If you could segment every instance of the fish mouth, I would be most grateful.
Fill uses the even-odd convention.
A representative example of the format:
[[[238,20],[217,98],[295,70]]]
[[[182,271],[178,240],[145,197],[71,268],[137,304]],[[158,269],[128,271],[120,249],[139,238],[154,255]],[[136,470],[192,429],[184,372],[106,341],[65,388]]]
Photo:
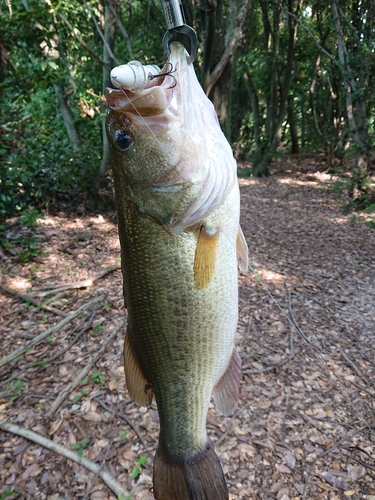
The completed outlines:
[[[128,113],[144,117],[158,116],[166,112],[171,100],[173,96],[173,89],[177,87],[178,81],[174,75],[176,68],[168,60],[160,71],[160,77],[156,78],[147,87],[137,91],[133,91],[120,87],[116,89],[110,88],[105,88],[105,95],[107,104],[109,108],[117,112]]]

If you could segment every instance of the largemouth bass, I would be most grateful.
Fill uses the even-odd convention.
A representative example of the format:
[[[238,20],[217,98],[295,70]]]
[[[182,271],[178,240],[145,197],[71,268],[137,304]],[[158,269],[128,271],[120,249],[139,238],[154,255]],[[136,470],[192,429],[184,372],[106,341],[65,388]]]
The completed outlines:
[[[136,92],[108,89],[106,94],[109,110],[107,122],[117,203],[125,302],[128,310],[128,323],[124,350],[126,383],[131,397],[141,405],[149,405],[155,394],[160,420],[160,433],[153,471],[154,495],[157,500],[228,500],[227,488],[220,463],[206,432],[206,419],[212,393],[219,413],[229,415],[237,405],[241,372],[241,360],[233,345],[238,316],[237,261],[242,271],[247,271],[247,247],[239,223],[239,193],[235,161],[230,147],[221,130],[212,104],[205,95],[197,80],[193,66],[187,62],[185,47],[176,43],[171,45],[171,56],[164,70],[167,74],[159,84]]]

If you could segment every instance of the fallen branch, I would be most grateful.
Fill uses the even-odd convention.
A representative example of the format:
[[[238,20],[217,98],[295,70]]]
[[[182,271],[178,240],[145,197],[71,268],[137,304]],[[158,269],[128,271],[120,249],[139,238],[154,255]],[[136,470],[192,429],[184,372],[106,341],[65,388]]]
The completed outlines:
[[[145,448],[147,447],[147,444],[142,435],[138,427],[124,414],[117,412],[115,412],[115,414],[126,422],[135,432],[139,438]],[[111,412],[111,409],[101,401],[100,400],[95,398],[95,401],[104,409],[109,412]]]
[[[50,363],[64,354],[70,349],[91,326],[96,312],[97,307],[95,306],[88,320],[87,324],[83,327],[81,329],[74,338],[69,344],[68,346],[62,349],[52,356],[46,360],[45,361],[46,363]]]
[[[17,349],[7,356],[0,359],[0,368],[4,366],[18,357],[22,355],[29,350],[29,349],[43,340],[53,333],[59,330],[78,316],[83,312],[104,299],[103,295],[94,299],[88,303],[83,305],[76,311],[65,318],[57,324],[51,327],[37,336],[29,343]]]
[[[79,385],[81,381],[89,372],[94,364],[98,361],[114,340],[118,333],[124,326],[126,322],[126,318],[117,325],[112,333],[102,345],[95,355],[91,357],[88,363],[75,378],[71,383],[67,385],[64,389],[59,395],[52,405],[50,409],[45,416],[48,419],[52,418],[55,413],[63,403],[71,391],[75,389]]]
[[[27,294],[22,294],[7,287],[0,285],[0,290],[4,293],[6,293],[19,299],[29,303],[37,307],[48,311],[66,318],[68,314],[60,310],[53,307],[39,302],[33,297]]]
[[[341,349],[339,349],[339,351],[341,355],[346,361],[349,365],[359,377],[362,377],[362,373],[361,372],[357,367],[350,359],[346,353]]]
[[[44,290],[46,289],[49,291],[43,292],[39,295],[43,296],[47,296],[51,294],[69,290],[84,288],[91,286],[96,281],[113,271],[121,268],[121,264],[117,264],[110,266],[101,271],[91,278],[77,282],[71,283],[64,285],[58,285],[46,287],[41,288],[40,290]]]
[[[116,496],[125,500],[129,494],[116,479],[99,465],[84,457],[80,457],[77,453],[47,438],[46,438],[39,434],[14,424],[8,423],[0,419],[0,429],[23,437],[73,461],[81,465],[90,471],[98,475],[109,488],[113,491]]]

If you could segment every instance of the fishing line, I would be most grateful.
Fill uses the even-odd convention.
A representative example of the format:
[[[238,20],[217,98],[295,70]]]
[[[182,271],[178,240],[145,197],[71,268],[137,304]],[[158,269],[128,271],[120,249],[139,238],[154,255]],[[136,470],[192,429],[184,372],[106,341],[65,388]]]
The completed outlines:
[[[290,325],[307,346],[323,368],[324,372],[340,386],[346,389],[346,387],[336,376],[332,371],[330,371],[323,360],[324,354],[317,346],[310,343],[306,337],[292,320],[282,307],[274,296],[270,291],[251,265],[248,263],[248,269],[256,278],[267,293],[270,298],[280,311]],[[155,140],[161,150],[167,155],[167,152],[150,127],[144,118],[133,103],[129,98],[123,88],[119,87],[136,113],[141,119]],[[244,256],[237,248],[236,246],[226,233],[222,228],[221,232],[225,235],[229,242],[241,256],[245,261],[248,256]],[[358,410],[355,406],[351,405],[354,411],[357,415],[359,419],[364,421],[367,427],[371,429],[369,425],[366,421],[360,414]],[[185,178],[185,177],[177,165],[176,168],[182,178],[191,186],[192,182]],[[187,165],[182,161],[181,163],[186,167]],[[165,76],[170,76],[174,78],[175,77],[169,74]]]

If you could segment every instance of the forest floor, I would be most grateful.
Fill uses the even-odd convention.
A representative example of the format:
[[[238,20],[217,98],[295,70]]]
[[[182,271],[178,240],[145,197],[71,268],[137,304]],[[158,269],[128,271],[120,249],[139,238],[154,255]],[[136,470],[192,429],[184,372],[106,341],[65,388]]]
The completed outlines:
[[[368,227],[362,216],[344,216],[339,206],[339,196],[328,189],[331,178],[313,158],[289,158],[279,163],[272,177],[265,179],[241,178],[242,226],[249,245],[251,272],[240,277],[239,321],[236,340],[244,364],[239,406],[233,417],[220,417],[212,403],[207,422],[208,431],[224,469],[231,499],[375,500],[375,260],[375,230]],[[99,477],[107,470],[122,486],[123,499],[152,500],[152,464],[158,436],[158,415],[154,404],[147,410],[130,402],[124,381],[122,353],[125,315],[119,259],[120,253],[115,214],[55,214],[38,221],[36,235],[44,250],[32,263],[22,266],[17,257],[17,244],[1,256],[0,334],[1,358],[19,351],[0,368],[0,434],[0,499],[114,500],[118,497]],[[16,434],[20,428],[30,430],[100,465],[95,473],[54,451]],[[14,219],[6,227],[7,235],[14,243],[24,230]],[[72,314],[85,304],[88,308],[75,318]],[[19,426],[5,432],[4,422]],[[35,338],[45,332],[44,339]]]

